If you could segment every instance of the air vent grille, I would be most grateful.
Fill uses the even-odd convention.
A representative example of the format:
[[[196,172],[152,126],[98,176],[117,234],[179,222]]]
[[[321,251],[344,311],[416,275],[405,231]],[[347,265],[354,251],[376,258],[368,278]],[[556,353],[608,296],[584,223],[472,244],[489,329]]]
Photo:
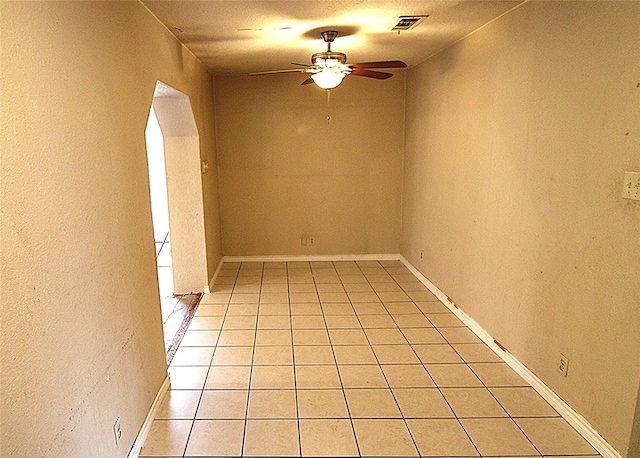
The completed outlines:
[[[391,30],[404,31],[409,30],[413,28],[420,22],[429,15],[421,15],[419,16],[400,16],[398,21],[396,25]]]

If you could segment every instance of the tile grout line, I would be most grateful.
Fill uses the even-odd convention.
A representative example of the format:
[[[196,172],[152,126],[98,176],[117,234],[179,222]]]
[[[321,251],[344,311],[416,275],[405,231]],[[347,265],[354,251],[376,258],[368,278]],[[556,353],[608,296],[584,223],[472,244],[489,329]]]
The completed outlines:
[[[225,310],[216,341],[208,367],[203,381],[203,385],[200,391],[200,395],[189,432],[182,456],[185,457],[191,437],[196,423],[198,411],[200,407],[205,390],[207,381],[210,374],[213,363],[213,360],[221,337],[223,325],[226,319],[231,299],[237,280],[237,276],[231,289],[232,291],[229,295]],[[191,322],[186,330],[188,331],[191,325]],[[193,313],[195,318],[197,310]]]
[[[258,326],[257,323],[260,307],[260,297],[258,297],[258,302],[256,314],[256,319],[252,350],[252,354],[249,378],[249,383],[247,389],[247,398],[245,412],[243,436],[241,450],[241,456],[245,456],[245,450],[249,416],[248,414],[249,410],[252,391],[251,390],[254,366],[253,361],[255,356],[255,352],[257,337]],[[262,266],[260,278],[260,285],[259,294],[261,294],[263,273],[264,271],[264,262]],[[240,263],[240,267],[238,273],[239,277],[244,263]]]
[[[425,364],[419,356],[413,347],[413,345],[409,343],[410,347],[418,359],[421,363],[421,365],[425,370],[434,383],[434,385],[442,397],[453,414],[456,420],[465,433],[471,443],[479,456],[483,456],[475,443],[467,431],[464,427],[458,416],[448,400],[444,395],[441,388],[428,370],[425,366]],[[436,330],[443,338],[448,343],[447,339],[442,334],[438,328],[419,307],[415,303],[412,298],[411,302],[419,309],[421,313],[433,326]],[[449,344],[452,348],[455,352],[455,348],[450,344]],[[465,361],[462,356],[460,360]]]
[[[289,280],[289,264],[285,263],[286,269],[287,292],[289,315],[289,321],[291,342],[292,364],[294,388],[296,411],[296,416],[298,439],[298,450],[299,456],[302,456],[302,448],[301,433],[300,420],[298,396],[297,379],[297,375],[295,359],[294,328],[293,330],[293,319],[291,303],[291,292]]]

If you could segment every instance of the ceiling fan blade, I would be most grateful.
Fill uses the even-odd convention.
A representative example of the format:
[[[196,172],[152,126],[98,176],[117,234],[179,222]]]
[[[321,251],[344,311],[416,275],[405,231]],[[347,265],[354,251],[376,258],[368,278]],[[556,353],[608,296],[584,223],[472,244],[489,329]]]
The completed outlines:
[[[349,63],[348,66],[357,69],[380,68],[403,68],[407,67],[407,64],[401,61],[397,60],[393,60],[389,61],[370,62],[360,63],[352,63],[354,64]]]
[[[394,74],[381,72],[362,69],[354,69],[349,75],[361,76],[371,78],[378,79],[382,80],[387,79],[393,76]]]
[[[308,68],[312,66],[308,64],[306,64],[298,63],[294,62],[291,62],[291,65],[294,65]]]
[[[296,73],[305,72],[305,69],[289,69],[285,70],[282,70],[270,71],[251,73],[250,72],[249,76],[257,76],[273,74],[290,73]]]
[[[312,84],[314,82],[312,78],[310,77],[308,78],[301,83],[301,85],[305,85]]]

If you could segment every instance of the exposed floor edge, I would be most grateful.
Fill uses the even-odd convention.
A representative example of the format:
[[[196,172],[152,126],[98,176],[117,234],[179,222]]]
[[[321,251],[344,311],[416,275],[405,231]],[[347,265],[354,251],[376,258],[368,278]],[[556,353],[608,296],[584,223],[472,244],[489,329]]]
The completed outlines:
[[[224,256],[221,262],[276,262],[299,261],[303,262],[308,261],[392,261],[401,260],[400,254],[354,254],[352,255],[286,255],[264,256]]]
[[[170,378],[168,373],[161,386],[143,423],[137,436],[129,452],[128,458],[138,458],[145,441],[148,435],[160,405],[165,395],[168,391],[170,387]]]
[[[593,428],[585,418],[576,412],[542,381],[516,358],[506,350],[497,345],[493,337],[476,322],[456,306],[450,298],[422,274],[401,255],[397,257],[425,286],[487,345],[517,373],[537,391],[552,407],[556,409],[565,420],[591,444],[604,458],[623,458],[620,454]]]
[[[196,293],[194,298],[189,306],[188,311],[184,318],[182,323],[176,333],[172,342],[169,350],[166,357],[168,367],[170,365],[189,325],[190,325],[191,321],[195,314],[197,308],[203,296],[203,293]]]

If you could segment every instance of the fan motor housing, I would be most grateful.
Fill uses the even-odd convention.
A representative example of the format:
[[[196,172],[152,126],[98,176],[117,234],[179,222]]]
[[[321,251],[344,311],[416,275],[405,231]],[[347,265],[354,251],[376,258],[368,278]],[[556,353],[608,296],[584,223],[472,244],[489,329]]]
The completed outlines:
[[[324,61],[331,60],[337,61],[338,64],[345,64],[347,60],[346,54],[338,52],[329,51],[325,52],[316,53],[312,55],[311,60],[313,65],[317,65],[319,64],[324,67],[324,63],[320,64],[319,60],[320,61]]]

